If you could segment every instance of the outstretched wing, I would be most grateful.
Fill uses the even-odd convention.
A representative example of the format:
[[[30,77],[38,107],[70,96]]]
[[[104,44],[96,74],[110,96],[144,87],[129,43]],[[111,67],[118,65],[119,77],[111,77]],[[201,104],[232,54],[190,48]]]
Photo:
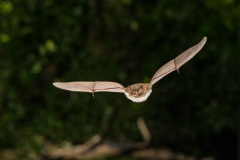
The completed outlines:
[[[95,82],[64,82],[66,83],[61,82],[57,82],[53,83],[54,86],[65,90],[80,92],[91,92],[94,96],[94,92],[119,92],[123,93],[125,92],[124,87],[120,84],[115,82],[97,81]]]
[[[202,48],[206,42],[207,38],[205,36],[199,43],[187,50],[174,59],[169,62],[160,68],[155,74],[152,78],[151,82],[150,83],[151,86],[162,78],[166,75],[170,73],[175,70],[179,71],[178,70],[181,66],[187,62],[199,52]]]

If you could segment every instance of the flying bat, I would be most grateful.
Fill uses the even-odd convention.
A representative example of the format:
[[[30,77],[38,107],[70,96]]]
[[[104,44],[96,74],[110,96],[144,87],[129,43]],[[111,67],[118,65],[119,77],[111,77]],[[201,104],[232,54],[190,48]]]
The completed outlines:
[[[179,74],[179,68],[184,64],[187,62],[197,54],[202,48],[205,44],[207,39],[205,36],[199,43],[192,47],[187,50],[174,59],[170,61],[164,65],[155,73],[150,82],[151,83],[139,83],[131,85],[125,88],[120,84],[115,82],[101,81],[89,82],[91,81],[69,82],[64,83],[60,82],[57,82],[53,83],[54,86],[65,90],[80,92],[90,92],[94,97],[94,92],[117,92],[124,93],[128,99],[129,99],[135,102],[142,102],[146,100],[148,98],[152,91],[152,86],[158,81],[168,74],[176,70],[177,70]]]

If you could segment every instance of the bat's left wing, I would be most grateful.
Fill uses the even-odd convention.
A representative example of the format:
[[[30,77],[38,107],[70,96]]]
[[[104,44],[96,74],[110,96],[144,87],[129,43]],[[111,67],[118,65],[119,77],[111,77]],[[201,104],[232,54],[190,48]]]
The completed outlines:
[[[114,82],[99,81],[93,82],[86,82],[82,81],[84,82],[57,82],[53,83],[54,86],[65,90],[80,92],[89,92],[93,94],[94,96],[94,92],[117,92],[124,93],[125,91],[125,89],[121,84]]]
[[[160,68],[155,74],[152,78],[151,82],[150,83],[151,86],[165,76],[175,70],[179,71],[178,70],[181,66],[187,62],[197,54],[202,48],[206,42],[207,38],[205,36],[199,43],[192,47],[187,50],[174,59],[169,62]]]

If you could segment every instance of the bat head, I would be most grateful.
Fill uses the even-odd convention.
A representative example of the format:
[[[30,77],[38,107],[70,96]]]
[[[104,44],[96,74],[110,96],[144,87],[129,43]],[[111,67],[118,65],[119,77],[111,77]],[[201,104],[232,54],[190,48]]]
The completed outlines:
[[[133,89],[132,90],[131,86],[129,86],[131,93],[132,96],[136,97],[141,96],[142,93],[143,95],[143,85],[141,85],[141,86],[137,88],[137,87]]]
[[[150,94],[151,92],[151,88],[149,84],[147,82],[146,84],[142,83],[137,83],[139,84],[135,84],[130,86],[126,88],[125,89],[125,94],[127,97],[129,99],[135,102],[141,102],[146,100]]]

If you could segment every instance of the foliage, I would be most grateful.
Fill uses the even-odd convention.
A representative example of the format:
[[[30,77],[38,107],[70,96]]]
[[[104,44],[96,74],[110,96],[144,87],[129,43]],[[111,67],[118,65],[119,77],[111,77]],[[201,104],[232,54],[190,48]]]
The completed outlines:
[[[166,0],[157,1],[129,0],[114,1],[86,0],[73,1],[33,0],[0,0],[0,89],[0,148],[22,148],[23,154],[33,150],[37,153],[41,152],[42,145],[36,137],[41,137],[55,143],[59,143],[66,140],[74,144],[82,143],[95,134],[99,132],[108,137],[136,140],[141,139],[136,124],[136,119],[140,116],[144,117],[149,127],[153,137],[153,145],[163,145],[201,157],[209,154],[219,158],[235,159],[238,115],[239,91],[240,43],[240,13],[239,2],[228,0],[206,1],[184,1],[173,2]],[[58,81],[113,81],[121,83],[125,86],[139,82],[149,82],[152,76],[161,66],[200,41],[204,36],[208,36],[208,42],[198,55],[180,69],[180,74],[172,73],[153,86],[153,94],[145,103],[134,103],[125,98],[124,94],[96,93],[94,98],[89,93],[76,93],[64,91],[53,87],[52,83]]]

